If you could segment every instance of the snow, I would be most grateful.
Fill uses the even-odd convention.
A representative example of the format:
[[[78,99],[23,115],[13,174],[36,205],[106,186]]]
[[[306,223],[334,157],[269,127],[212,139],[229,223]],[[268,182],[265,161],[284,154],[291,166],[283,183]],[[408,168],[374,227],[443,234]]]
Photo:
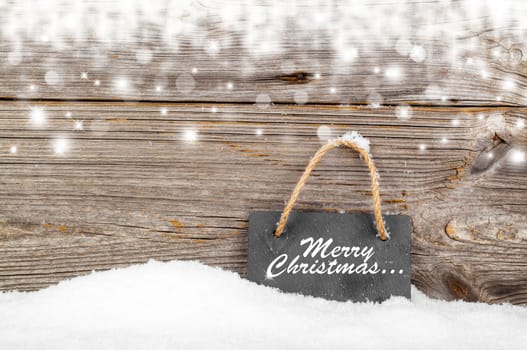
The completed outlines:
[[[0,294],[0,349],[212,349],[322,349],[518,349],[527,342],[527,308],[509,305],[490,305],[478,303],[448,302],[429,299],[414,288],[411,301],[400,297],[391,299],[381,304],[363,303],[344,303],[283,293],[242,279],[237,274],[210,267],[194,262],[163,262],[151,261],[146,264],[96,273],[70,280],[37,292],[26,293],[16,292]]]
[[[166,47],[177,50],[180,44],[189,41],[192,45],[202,47],[205,52],[213,56],[230,47],[235,42],[226,36],[217,36],[218,31],[234,33],[257,62],[260,56],[286,52],[288,47],[287,39],[292,23],[307,37],[312,37],[314,46],[323,40],[328,42],[341,61],[348,63],[365,54],[370,57],[373,46],[392,47],[403,56],[409,55],[417,62],[422,62],[426,56],[426,48],[419,42],[414,42],[415,37],[447,42],[452,50],[453,66],[458,66],[457,59],[471,52],[471,43],[464,39],[459,42],[459,35],[467,30],[477,33],[485,31],[490,27],[500,28],[513,27],[514,31],[507,33],[512,42],[523,43],[525,38],[527,6],[523,0],[460,0],[453,6],[451,1],[422,2],[402,1],[385,1],[377,3],[367,0],[342,0],[336,4],[325,1],[269,1],[253,0],[231,1],[205,0],[181,0],[170,2],[163,0],[136,0],[122,1],[94,0],[89,1],[51,0],[44,1],[24,0],[13,1],[0,0],[0,11],[2,15],[0,35],[13,49],[8,55],[8,63],[15,65],[22,62],[27,51],[24,47],[30,42],[37,42],[62,50],[69,50],[83,44],[86,40],[103,42],[107,45],[119,47],[126,43],[143,39],[146,47],[138,49],[138,63],[150,62],[156,53],[148,51],[149,39],[158,36]],[[499,45],[495,51],[496,58],[509,55],[510,44],[506,42]],[[213,35],[203,34],[203,23],[213,22],[216,29]],[[370,38],[366,41],[357,44],[357,39]],[[521,60],[521,53],[516,53],[516,60]],[[467,48],[458,48],[457,42]]]
[[[362,136],[359,132],[355,131],[351,131],[346,133],[337,139],[338,140],[348,141],[353,143],[357,146],[363,149],[368,153],[370,153],[370,140]]]
[[[43,108],[41,107],[32,107],[30,111],[30,121],[33,126],[42,126],[46,123],[47,117],[45,112]]]
[[[411,119],[412,115],[412,110],[410,106],[406,104],[399,104],[395,109],[395,113],[398,119],[403,120],[407,120]]]

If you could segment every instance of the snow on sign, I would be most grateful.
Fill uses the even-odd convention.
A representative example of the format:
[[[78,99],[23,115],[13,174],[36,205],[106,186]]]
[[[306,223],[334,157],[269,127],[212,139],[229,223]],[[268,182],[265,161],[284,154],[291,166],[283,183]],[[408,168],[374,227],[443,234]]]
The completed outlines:
[[[410,297],[410,279],[411,275],[410,252],[410,239],[411,225],[409,216],[395,215],[385,216],[386,223],[393,233],[389,240],[383,241],[377,238],[373,215],[360,213],[348,213],[294,212],[290,215],[285,233],[279,239],[273,234],[281,212],[250,212],[249,223],[248,264],[248,278],[253,281],[286,291],[343,301],[383,301],[393,295]]]
[[[286,291],[343,301],[382,301],[394,296],[410,297],[411,283],[411,263],[410,250],[412,229],[410,217],[401,215],[382,215],[377,172],[369,151],[369,141],[354,132],[330,141],[319,149],[310,162],[295,188],[283,212],[251,212],[249,217],[248,260],[248,278],[253,281]],[[346,146],[358,152],[367,164],[370,171],[374,206],[374,214],[352,213],[291,212],[301,190],[314,167],[327,152],[339,146]]]

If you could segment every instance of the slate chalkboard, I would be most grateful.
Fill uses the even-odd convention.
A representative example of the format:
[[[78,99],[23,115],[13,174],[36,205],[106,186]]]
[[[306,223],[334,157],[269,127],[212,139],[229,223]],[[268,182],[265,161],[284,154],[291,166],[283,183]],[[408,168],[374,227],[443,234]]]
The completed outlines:
[[[373,215],[360,213],[291,212],[283,235],[277,239],[274,234],[281,212],[251,212],[249,220],[248,257],[248,278],[258,283],[278,288],[285,291],[342,301],[383,301],[392,296],[410,297],[411,258],[410,249],[412,227],[409,216],[395,215],[384,215],[386,225],[391,233],[391,238],[385,242],[377,238]]]

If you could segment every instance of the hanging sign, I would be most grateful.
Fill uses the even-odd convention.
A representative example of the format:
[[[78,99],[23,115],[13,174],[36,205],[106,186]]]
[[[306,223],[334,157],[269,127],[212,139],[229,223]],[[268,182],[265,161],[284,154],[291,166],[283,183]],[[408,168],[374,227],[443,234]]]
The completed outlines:
[[[343,301],[382,301],[394,296],[410,297],[411,273],[411,239],[412,225],[409,217],[402,215],[381,215],[380,200],[377,172],[369,153],[369,143],[357,133],[351,133],[330,142],[321,148],[315,155],[304,172],[283,212],[251,212],[249,218],[248,261],[248,278],[258,283],[278,288],[284,291]],[[374,214],[357,213],[293,212],[292,209],[304,184],[315,166],[325,153],[338,146],[346,146],[358,151],[369,166],[372,182],[372,191],[374,199]]]

